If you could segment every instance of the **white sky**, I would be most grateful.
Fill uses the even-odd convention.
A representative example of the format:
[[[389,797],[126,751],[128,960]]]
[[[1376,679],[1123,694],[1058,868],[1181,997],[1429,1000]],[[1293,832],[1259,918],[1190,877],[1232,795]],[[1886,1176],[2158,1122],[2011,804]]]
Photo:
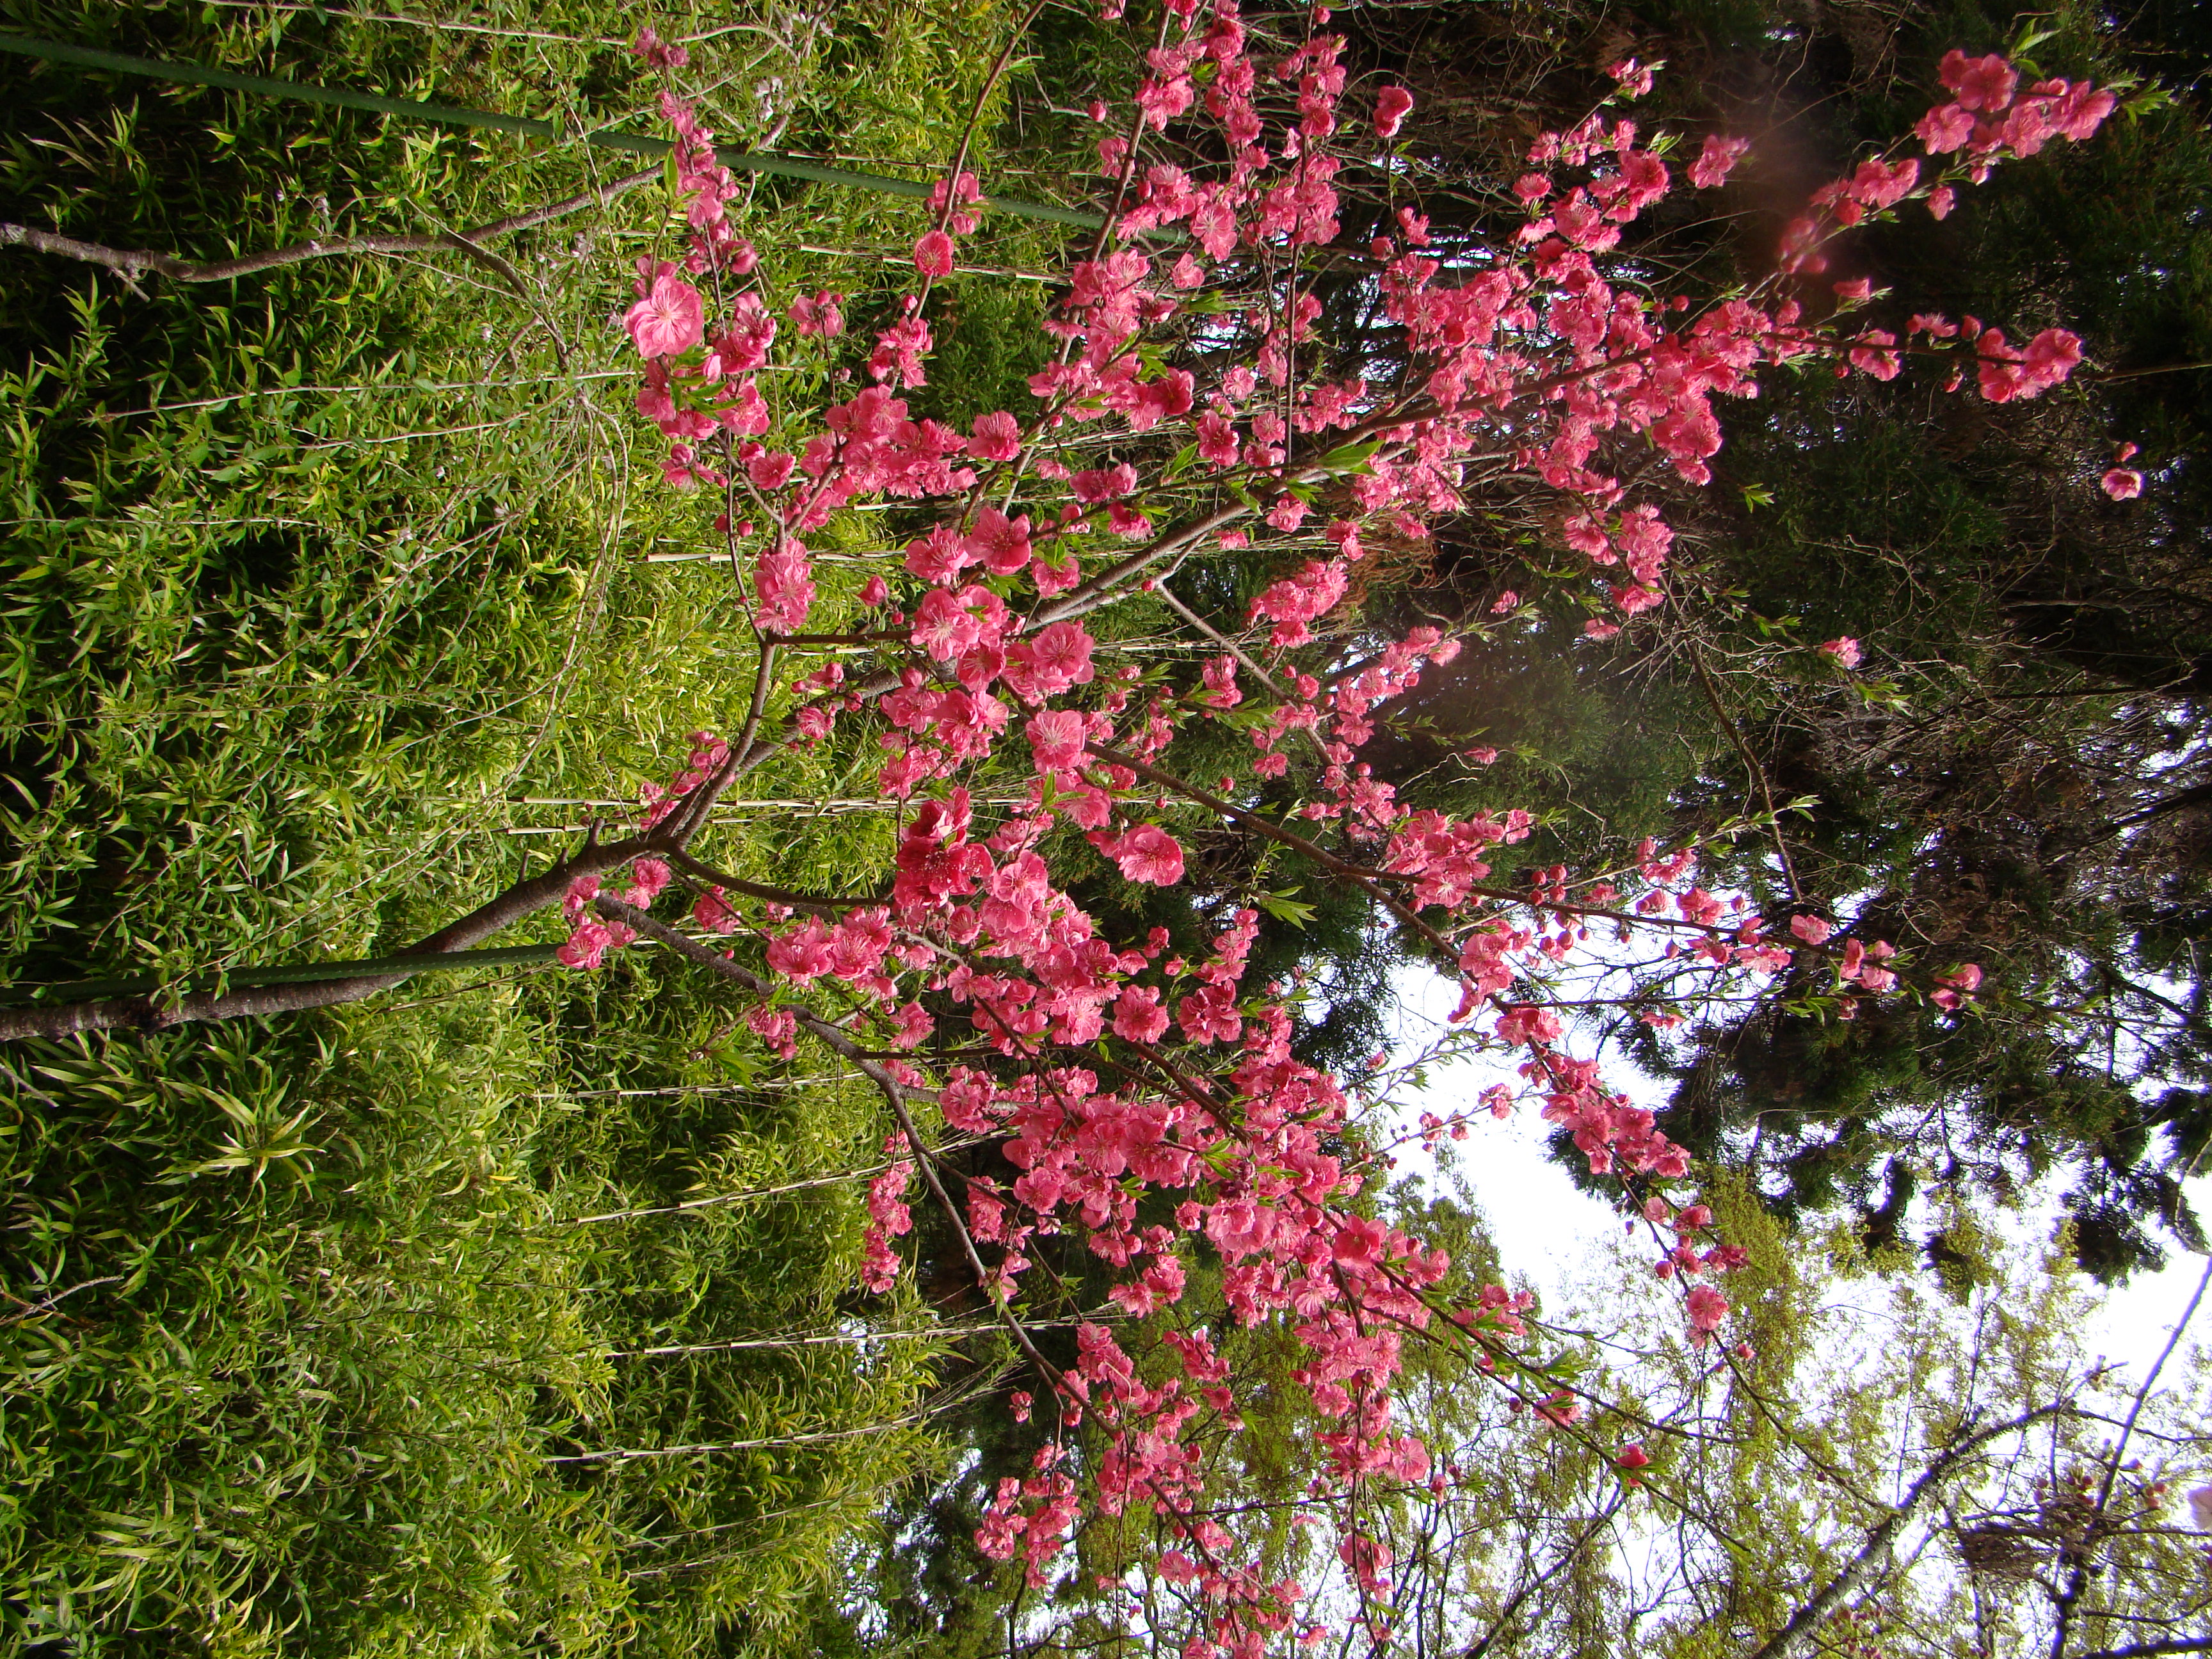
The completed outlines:
[[[1546,1152],[1548,1127],[1525,1108],[1504,1121],[1479,1114],[1466,1140],[1455,1146],[1458,1165],[1486,1215],[1508,1274],[1524,1275],[1549,1301],[1556,1297],[1595,1244],[1617,1236],[1622,1220],[1607,1205],[1582,1192]],[[2107,1294],[2084,1342],[2088,1350],[2142,1370],[2155,1359],[2205,1268],[2203,1258],[2182,1252],[2168,1240],[2169,1265],[2159,1274],[2138,1273],[2124,1288]],[[1481,1087],[1502,1075],[1497,1063],[1468,1060],[1433,1067],[1425,1091],[1404,1091],[1407,1122],[1423,1109],[1444,1115],[1469,1109]],[[1429,1035],[1456,1001],[1456,989],[1439,976],[1417,969],[1400,976],[1397,986],[1406,1013],[1400,1046],[1411,1049]],[[2055,1190],[2022,1207],[2016,1236],[2048,1236],[2058,1216]],[[2189,1195],[2201,1213],[2212,1213],[2212,1176],[2187,1182]],[[1611,1081],[1634,1094],[1649,1094],[1652,1087],[1624,1065]],[[1425,1158],[1417,1144],[1400,1150],[1402,1169],[1417,1170]]]

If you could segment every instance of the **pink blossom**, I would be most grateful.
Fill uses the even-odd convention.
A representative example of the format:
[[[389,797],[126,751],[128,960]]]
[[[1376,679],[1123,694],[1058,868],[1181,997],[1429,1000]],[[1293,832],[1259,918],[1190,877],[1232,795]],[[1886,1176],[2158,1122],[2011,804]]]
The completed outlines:
[[[755,486],[766,493],[780,489],[791,478],[796,459],[787,453],[766,451],[746,463],[747,476]]]
[[[2126,501],[2140,495],[2143,486],[2143,477],[2140,471],[2116,467],[2105,471],[2100,481],[2100,487],[2114,501]]]
[[[1193,87],[1189,76],[1178,74],[1164,77],[1149,77],[1139,85],[1135,100],[1146,125],[1164,130],[1168,122],[1190,107],[1193,97]]]
[[[1134,468],[1127,463],[1117,463],[1112,466],[1075,472],[1071,481],[1071,488],[1077,500],[1088,504],[1096,504],[1127,496],[1135,491],[1138,483]]]
[[[1817,647],[1818,652],[1844,669],[1855,669],[1861,664],[1863,649],[1857,640],[1848,635],[1825,641]]]
[[[1998,112],[2012,102],[2019,76],[2001,55],[1991,54],[1978,59],[1969,59],[1965,53],[1955,49],[1947,53],[1939,68],[1939,77],[1945,87],[1953,92],[1965,110]]]
[[[1122,989],[1115,1001],[1115,1033],[1127,1041],[1147,1043],[1156,1042],[1169,1029],[1170,1018],[1157,991],[1148,987],[1129,987]]]
[[[1975,125],[1972,114],[1961,105],[1955,103],[1929,111],[1916,125],[1914,130],[1929,155],[1948,155],[1964,147],[1972,137]]]
[[[954,267],[954,246],[951,237],[941,228],[925,233],[915,247],[914,262],[918,271],[925,276],[940,278],[951,276]]]
[[[1224,1258],[1232,1263],[1264,1248],[1273,1231],[1273,1212],[1248,1199],[1234,1199],[1214,1205],[1206,1218],[1206,1233],[1221,1250]]]
[[[1694,1334],[1701,1340],[1717,1328],[1730,1310],[1730,1305],[1723,1296],[1711,1285],[1701,1284],[1691,1287],[1686,1298],[1688,1314]]]
[[[841,307],[844,295],[823,290],[811,297],[803,296],[793,301],[788,313],[794,331],[801,336],[819,336],[825,338],[836,337],[843,332],[844,320]]]
[[[2022,360],[2023,374],[2033,389],[2026,395],[2034,395],[2068,379],[2082,357],[2080,338],[2067,330],[2053,328],[2041,331],[2030,343]]]
[[[756,621],[765,631],[787,633],[801,630],[816,592],[805,546],[787,537],[761,553],[755,564]]]
[[[1201,416],[1197,424],[1197,447],[1200,458],[1213,466],[1226,468],[1237,462],[1239,442],[1236,429],[1230,422],[1217,413],[1209,413]]]
[[[709,380],[726,374],[744,374],[759,368],[768,360],[769,349],[777,333],[777,323],[754,293],[740,295],[732,304],[731,319],[713,340],[714,355],[706,369]]]
[[[664,43],[650,26],[641,28],[630,49],[633,53],[652,67],[664,69],[680,69],[687,66],[690,61],[687,49],[679,44]]]
[[[600,878],[587,874],[574,877],[568,888],[563,900],[563,920],[573,926],[588,913],[601,888]]]
[[[1072,771],[1081,762],[1088,736],[1088,723],[1081,713],[1070,710],[1055,710],[1032,717],[1026,728],[1038,770],[1044,772]]]
[[[1184,872],[1184,855],[1181,845],[1164,830],[1153,824],[1140,824],[1108,844],[1105,849],[1117,864],[1126,879],[1164,887],[1181,882]]]
[[[1968,963],[1935,977],[1939,988],[1931,994],[1931,1001],[1948,1010],[1956,1010],[1979,988],[1984,978],[1983,971],[1978,964]]]
[[[739,924],[738,915],[726,902],[721,888],[718,885],[700,893],[695,901],[692,910],[693,920],[702,930],[719,934],[726,934],[735,931]]]
[[[1310,623],[1334,608],[1346,592],[1348,578],[1346,564],[1340,560],[1310,561],[1293,576],[1271,584],[1251,605],[1252,617],[1273,618],[1277,623],[1271,640],[1275,646],[1287,647],[1304,643],[1312,637]]]
[[[1011,412],[994,411],[976,416],[973,423],[972,434],[966,447],[968,453],[975,459],[991,462],[1010,462],[1019,453],[1021,441],[1020,422]]]
[[[1625,614],[1632,616],[1656,608],[1664,603],[1663,596],[1653,589],[1639,585],[1631,585],[1614,589],[1612,595],[1613,603]]]
[[[1849,353],[1849,360],[1852,366],[1875,379],[1886,381],[1895,379],[1901,371],[1902,362],[1893,334],[1883,330],[1869,330],[1855,341]]]
[[[1176,368],[1153,381],[1142,383],[1134,389],[1125,411],[1131,431],[1145,431],[1165,419],[1186,414],[1193,404],[1194,378],[1189,372]]]
[[[2089,138],[2118,106],[2118,100],[2111,91],[2092,88],[2086,82],[2068,86],[2061,82],[2065,88],[2059,95],[2055,118],[2059,129],[2069,139],[2079,142]]]
[[[1373,118],[1375,131],[1381,138],[1388,140],[1397,136],[1415,101],[1410,92],[1401,87],[1391,86],[1383,88],[1376,95]]]
[[[973,559],[997,575],[1017,574],[1029,563],[1031,556],[1030,520],[1026,514],[1012,520],[993,507],[981,508],[962,544]]]
[[[1032,639],[1016,642],[1008,653],[1007,680],[1023,696],[1039,702],[1057,696],[1075,685],[1090,683],[1094,675],[1091,656],[1094,641],[1078,623],[1065,622],[1050,624]]]
[[[1202,681],[1206,689],[1200,700],[1211,707],[1224,709],[1237,706],[1243,699],[1236,682],[1237,663],[1233,657],[1224,655],[1210,658],[1202,669]]]
[[[1706,136],[1699,154],[1687,172],[1692,186],[1701,189],[1715,188],[1723,183],[1750,146],[1748,139],[1728,137],[1715,134]]]
[[[611,929],[598,919],[588,918],[576,923],[568,939],[556,952],[556,959],[567,967],[596,970],[600,965],[611,941]]]
[[[648,908],[672,879],[672,872],[666,862],[657,858],[647,857],[637,860],[631,867],[632,884],[623,896],[623,902],[635,908]]]
[[[1648,95],[1656,82],[1655,68],[1639,64],[1638,59],[1632,57],[1608,64],[1604,72],[1619,84],[1622,96],[1633,99]]]
[[[641,356],[649,359],[678,356],[697,346],[703,338],[703,299],[697,290],[668,269],[654,276],[648,289],[626,313],[623,320]]]

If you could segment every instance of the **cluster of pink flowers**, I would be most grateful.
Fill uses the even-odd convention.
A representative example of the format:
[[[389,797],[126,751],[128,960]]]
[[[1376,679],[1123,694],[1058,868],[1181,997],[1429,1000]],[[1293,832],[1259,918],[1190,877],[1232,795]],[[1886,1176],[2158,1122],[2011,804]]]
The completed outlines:
[[[1978,183],[1999,158],[2033,156],[2055,137],[2079,142],[2091,138],[2118,106],[2113,93],[2086,83],[2055,79],[2035,83],[2021,94],[2018,71],[2002,56],[1992,54],[1976,59],[1955,49],[1946,55],[1938,70],[1942,84],[1954,94],[1955,101],[1930,110],[1914,130],[1930,156],[1964,152],[1971,160]]]
[[[878,1294],[888,1291],[895,1283],[901,1263],[890,1241],[911,1231],[911,1211],[903,1198],[915,1172],[911,1160],[896,1160],[870,1182],[866,1198],[869,1222],[865,1232],[860,1280],[863,1288]]]
[[[794,1051],[800,1007],[834,981],[835,1025],[904,1052],[957,1039],[969,1064],[868,1061],[895,1099],[930,1099],[948,1128],[994,1139],[1018,1177],[968,1180],[947,1218],[987,1263],[985,1291],[1018,1323],[1038,1239],[1071,1236],[1116,1273],[1109,1299],[1128,1324],[1085,1323],[1073,1368],[1042,1376],[1054,1426],[1029,1475],[1000,1486],[978,1542],[1045,1584],[1085,1516],[1149,1510],[1164,1535],[1156,1571],[1205,1616],[1186,1659],[1253,1656],[1300,1620],[1309,1590],[1257,1571],[1206,1504],[1207,1446],[1237,1431],[1237,1384],[1203,1323],[1182,1316],[1194,1261],[1214,1261],[1231,1318],[1295,1334],[1298,1381],[1325,1421],[1316,1502],[1443,1479],[1392,1413],[1406,1335],[1459,1341],[1540,1420],[1574,1431],[1583,1403],[1522,1380],[1511,1360],[1531,1305],[1498,1285],[1455,1287],[1447,1255],[1363,1212],[1378,1166],[1346,1159],[1352,1105],[1339,1079],[1297,1059],[1285,988],[1246,984],[1258,913],[1230,912],[1201,961],[1107,936],[1069,890],[1086,873],[1168,887],[1189,872],[1179,813],[1295,845],[1365,891],[1459,978],[1462,1021],[1514,1070],[1480,1104],[1500,1117],[1525,1100],[1642,1204],[1692,1340],[1705,1344],[1730,1312],[1712,1279],[1742,1264],[1704,1206],[1665,1195],[1692,1176],[1687,1154],[1570,1048],[1573,1028],[1542,988],[1591,936],[1656,933],[1681,975],[1798,974],[1847,1018],[1863,997],[1914,993],[1957,1012],[1980,985],[1971,964],[1912,982],[1893,948],[1799,915],[1778,942],[1742,899],[1695,886],[1695,851],[1644,846],[1611,877],[1540,867],[1511,889],[1491,884],[1497,853],[1530,835],[1529,815],[1410,811],[1359,757],[1382,710],[1461,646],[1429,625],[1326,667],[1292,656],[1332,630],[1373,542],[1462,509],[1467,467],[1479,458],[1557,497],[1560,538],[1587,562],[1593,600],[1629,620],[1663,607],[1674,532],[1621,477],[1620,453],[1641,447],[1699,483],[1722,441],[1715,398],[1753,395],[1761,366],[1814,356],[1877,379],[1903,372],[1896,334],[1808,319],[1875,300],[1865,282],[1808,289],[1848,228],[1917,198],[1945,213],[1954,182],[2103,120],[2110,95],[2061,82],[2021,90],[2002,59],[1945,60],[1946,104],[1919,129],[1927,156],[1869,161],[1820,191],[1788,232],[1774,281],[1701,310],[1651,295],[1607,253],[1674,183],[1660,143],[1607,112],[1529,147],[1517,234],[1489,259],[1449,270],[1412,207],[1367,250],[1409,372],[1398,383],[1311,373],[1322,307],[1276,275],[1339,236],[1340,146],[1395,138],[1414,111],[1410,94],[1383,87],[1364,122],[1346,123],[1343,40],[1319,26],[1274,61],[1257,58],[1234,0],[1171,0],[1126,130],[1098,145],[1117,206],[1112,231],[1069,270],[1030,412],[986,411],[963,434],[909,410],[934,343],[924,303],[981,222],[981,188],[964,169],[939,185],[913,261],[923,281],[867,343],[863,386],[822,411],[775,410],[758,376],[779,335],[765,272],[726,221],[729,179],[690,109],[668,99],[691,240],[682,261],[644,261],[626,325],[645,364],[638,406],[669,438],[669,479],[727,493],[719,529],[754,558],[744,610],[763,644],[792,652],[820,596],[807,537],[862,501],[933,503],[931,523],[866,579],[872,670],[829,659],[796,681],[781,743],[812,744],[871,707],[878,790],[904,810],[890,892],[865,902],[765,902],[696,888],[692,923],[757,958],[783,994],[747,1021],[777,1053]],[[1174,675],[1123,662],[1080,618],[1144,592],[1172,558],[1255,542],[1283,554],[1249,610],[1244,639]],[[2079,362],[2079,342],[2051,329],[2018,349],[1973,319],[1916,318],[1910,327],[1996,402],[2038,395]],[[1161,769],[1178,728],[1209,720],[1248,733],[1251,780],[1303,779],[1294,816],[1265,816],[1249,781],[1199,787]],[[891,1286],[921,1144],[900,1144],[866,1191],[863,1284]],[[586,877],[568,894],[569,964],[593,968],[634,938]],[[740,757],[702,734],[673,786],[647,792],[646,829],[726,783]],[[1388,1595],[1388,1548],[1346,1524],[1334,1559],[1362,1598]],[[819,292],[781,311],[807,351],[842,350],[842,296]],[[1145,134],[1190,127],[1222,160],[1200,173],[1144,158]],[[1171,331],[1199,289],[1216,291],[1211,350],[1172,362]],[[1024,793],[986,813],[969,786],[1009,742]],[[1687,167],[1692,186],[1720,187],[1745,147],[1714,136]],[[623,902],[647,909],[674,878],[659,858],[637,861]],[[1649,90],[1651,70],[1627,59],[1611,70],[1624,99]],[[1818,650],[1849,670],[1861,645],[1844,637]],[[1291,826],[1329,824],[1327,849]],[[1467,1123],[1426,1115],[1432,1139]]]

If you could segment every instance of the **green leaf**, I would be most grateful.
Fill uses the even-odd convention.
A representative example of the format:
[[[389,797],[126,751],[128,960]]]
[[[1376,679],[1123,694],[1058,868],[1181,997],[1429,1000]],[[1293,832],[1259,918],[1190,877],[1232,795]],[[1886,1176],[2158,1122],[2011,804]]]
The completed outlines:
[[[1383,446],[1384,440],[1378,437],[1342,446],[1326,453],[1312,465],[1333,471],[1343,472],[1360,471]]]

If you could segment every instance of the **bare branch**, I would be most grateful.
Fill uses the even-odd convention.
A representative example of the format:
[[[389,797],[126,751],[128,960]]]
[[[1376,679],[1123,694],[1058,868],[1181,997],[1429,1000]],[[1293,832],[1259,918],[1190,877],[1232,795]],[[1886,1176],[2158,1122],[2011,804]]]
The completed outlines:
[[[309,260],[337,257],[429,252],[456,248],[486,264],[520,291],[525,283],[514,265],[482,245],[485,240],[530,228],[591,206],[605,206],[631,189],[663,176],[657,167],[623,176],[594,190],[466,231],[405,235],[370,235],[326,241],[317,240],[222,261],[192,262],[161,251],[118,248],[84,241],[12,222],[0,222],[0,246],[16,246],[113,270],[131,279],[151,273],[190,284],[222,282]]]
[[[2174,1352],[2212,1284],[2212,1257],[2209,1260],[2192,1295],[2156,1360],[2135,1394],[2126,1419],[2105,1458],[2105,1470],[2091,1513],[2101,1518],[2109,1502],[2132,1434],[2163,1368]],[[2065,1583],[2054,1597],[2057,1615],[2051,1649],[2051,1659],[2063,1659],[2075,1608],[2088,1583],[2096,1553],[2094,1533],[2086,1547],[2075,1553]]]
[[[1902,1502],[1871,1530],[1864,1544],[1848,1565],[1798,1609],[1784,1627],[1750,1655],[1747,1659],[1796,1659],[1808,1651],[1819,1629],[1838,1608],[1887,1564],[1899,1535],[1921,1504],[1982,1446],[2035,1422],[2070,1411],[2070,1402],[2059,1401],[1955,1439],[1915,1481]]]
[[[156,1030],[189,1023],[262,1016],[348,1003],[398,985],[412,975],[405,971],[179,995],[137,994],[0,1009],[0,1042],[67,1036],[85,1030],[123,1027]],[[407,949],[405,956],[428,956],[465,951],[543,908],[559,903],[575,877],[610,872],[641,855],[666,850],[661,837],[647,836],[586,848],[536,878],[516,884],[473,911]]]

